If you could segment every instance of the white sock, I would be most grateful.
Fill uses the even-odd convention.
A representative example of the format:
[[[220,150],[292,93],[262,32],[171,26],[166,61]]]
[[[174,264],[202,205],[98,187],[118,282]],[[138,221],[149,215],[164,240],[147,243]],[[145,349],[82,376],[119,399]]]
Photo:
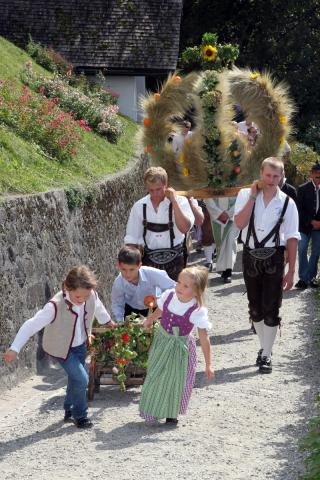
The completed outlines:
[[[206,260],[207,263],[211,263],[212,261],[213,250],[214,251],[213,245],[209,245],[211,246],[203,246],[204,253]]]
[[[271,327],[264,324],[264,321],[263,324],[263,351],[262,356],[265,356],[269,358],[271,357],[272,349],[276,336],[278,328],[277,326]]]
[[[262,321],[258,322],[253,322],[254,327],[258,336],[260,342],[260,346],[262,350],[264,347],[264,330],[263,326],[264,322]]]

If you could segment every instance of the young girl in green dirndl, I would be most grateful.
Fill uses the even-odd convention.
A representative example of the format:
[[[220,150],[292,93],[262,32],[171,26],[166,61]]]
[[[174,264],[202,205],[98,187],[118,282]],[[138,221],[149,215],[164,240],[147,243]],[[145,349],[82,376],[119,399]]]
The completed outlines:
[[[178,414],[185,414],[187,409],[195,379],[196,369],[196,343],[191,331],[197,326],[201,346],[205,361],[205,375],[209,381],[215,376],[211,364],[211,347],[207,332],[210,327],[207,308],[203,304],[203,298],[208,278],[208,270],[203,267],[190,267],[185,269],[180,273],[175,289],[165,291],[158,301],[158,308],[149,316],[144,323],[145,328],[150,328],[154,320],[161,317],[160,327],[157,331],[149,354],[147,375],[142,390],[140,405],[140,415],[147,421],[166,418],[166,423],[177,424]]]

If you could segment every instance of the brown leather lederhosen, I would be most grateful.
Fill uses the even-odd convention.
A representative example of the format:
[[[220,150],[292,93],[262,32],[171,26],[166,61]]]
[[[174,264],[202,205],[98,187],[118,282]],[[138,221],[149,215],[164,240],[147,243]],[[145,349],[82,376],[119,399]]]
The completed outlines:
[[[147,204],[143,203],[143,228],[144,226],[143,234],[144,246],[143,265],[150,266],[166,271],[173,280],[177,280],[179,274],[184,267],[183,248],[183,243],[176,246],[174,246],[174,240],[175,236],[174,232],[173,211],[172,202],[169,206],[169,219],[168,223],[162,224],[147,222]],[[147,245],[146,238],[147,230],[154,232],[162,232],[169,231],[170,239],[170,248],[163,248],[151,250]]]
[[[265,324],[271,327],[279,325],[281,320],[279,316],[279,311],[281,306],[283,289],[282,286],[284,271],[284,253],[285,247],[280,246],[280,227],[282,222],[288,205],[289,197],[287,197],[279,218],[276,224],[266,237],[262,241],[258,242],[254,224],[254,207],[253,209],[249,223],[247,235],[243,251],[243,272],[249,305],[249,311],[250,319],[254,322],[258,322],[264,320]],[[274,247],[265,247],[265,243],[273,237]],[[252,234],[255,248],[251,249],[249,246],[249,241]]]

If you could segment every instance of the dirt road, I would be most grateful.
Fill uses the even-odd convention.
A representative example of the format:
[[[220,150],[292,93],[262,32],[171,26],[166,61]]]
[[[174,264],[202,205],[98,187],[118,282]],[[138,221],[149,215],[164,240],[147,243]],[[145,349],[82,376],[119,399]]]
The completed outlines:
[[[257,338],[250,331],[247,315],[247,305],[239,258],[232,283],[224,286],[216,272],[211,274],[207,298],[212,324],[211,341],[213,348],[216,377],[212,384],[207,384],[202,373],[203,364],[199,347],[199,361],[196,383],[188,414],[180,420],[177,428],[169,429],[164,425],[153,426],[145,424],[138,416],[139,388],[133,388],[123,394],[114,387],[103,387],[92,403],[90,411],[95,426],[92,430],[82,431],[62,422],[62,404],[65,380],[59,368],[51,368],[45,376],[35,376],[0,396],[0,480],[22,479],[45,480],[107,479],[116,480],[176,479],[205,480],[296,480],[303,471],[302,456],[296,443],[306,430],[306,421],[314,412],[314,400],[320,384],[319,374],[320,356],[314,345],[317,321],[314,310],[313,293],[309,290],[302,292],[293,290],[285,295],[282,311],[283,322],[282,337],[277,338],[273,358],[274,369],[271,375],[260,375],[254,365],[258,348]]]

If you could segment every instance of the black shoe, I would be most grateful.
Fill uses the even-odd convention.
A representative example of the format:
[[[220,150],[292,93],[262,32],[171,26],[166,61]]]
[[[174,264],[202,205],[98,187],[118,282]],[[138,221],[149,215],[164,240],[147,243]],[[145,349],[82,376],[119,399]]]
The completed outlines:
[[[213,263],[212,262],[208,262],[203,265],[209,270],[207,271],[212,272],[213,267]]]
[[[260,349],[258,352],[258,354],[256,360],[256,366],[260,366],[262,362],[262,355],[263,349]]]
[[[304,281],[300,279],[295,285],[296,288],[299,289],[303,289],[301,290],[308,288],[308,284]]]
[[[72,416],[72,412],[69,410],[65,410],[64,421],[65,422],[67,422],[71,420]]]
[[[259,368],[259,372],[264,374],[268,374],[272,372],[272,365],[271,358],[265,357],[266,356],[262,357],[261,362]]]
[[[90,428],[94,425],[93,424],[88,418],[81,418],[79,419],[75,419],[74,422],[76,427],[79,428],[83,429]]]
[[[178,419],[174,418],[166,418],[166,424],[177,425],[178,423]]]
[[[312,279],[309,284],[310,287],[313,288],[319,288],[319,284],[317,280],[316,279]]]
[[[233,282],[232,281],[231,277],[223,277],[223,282],[226,284]]]

